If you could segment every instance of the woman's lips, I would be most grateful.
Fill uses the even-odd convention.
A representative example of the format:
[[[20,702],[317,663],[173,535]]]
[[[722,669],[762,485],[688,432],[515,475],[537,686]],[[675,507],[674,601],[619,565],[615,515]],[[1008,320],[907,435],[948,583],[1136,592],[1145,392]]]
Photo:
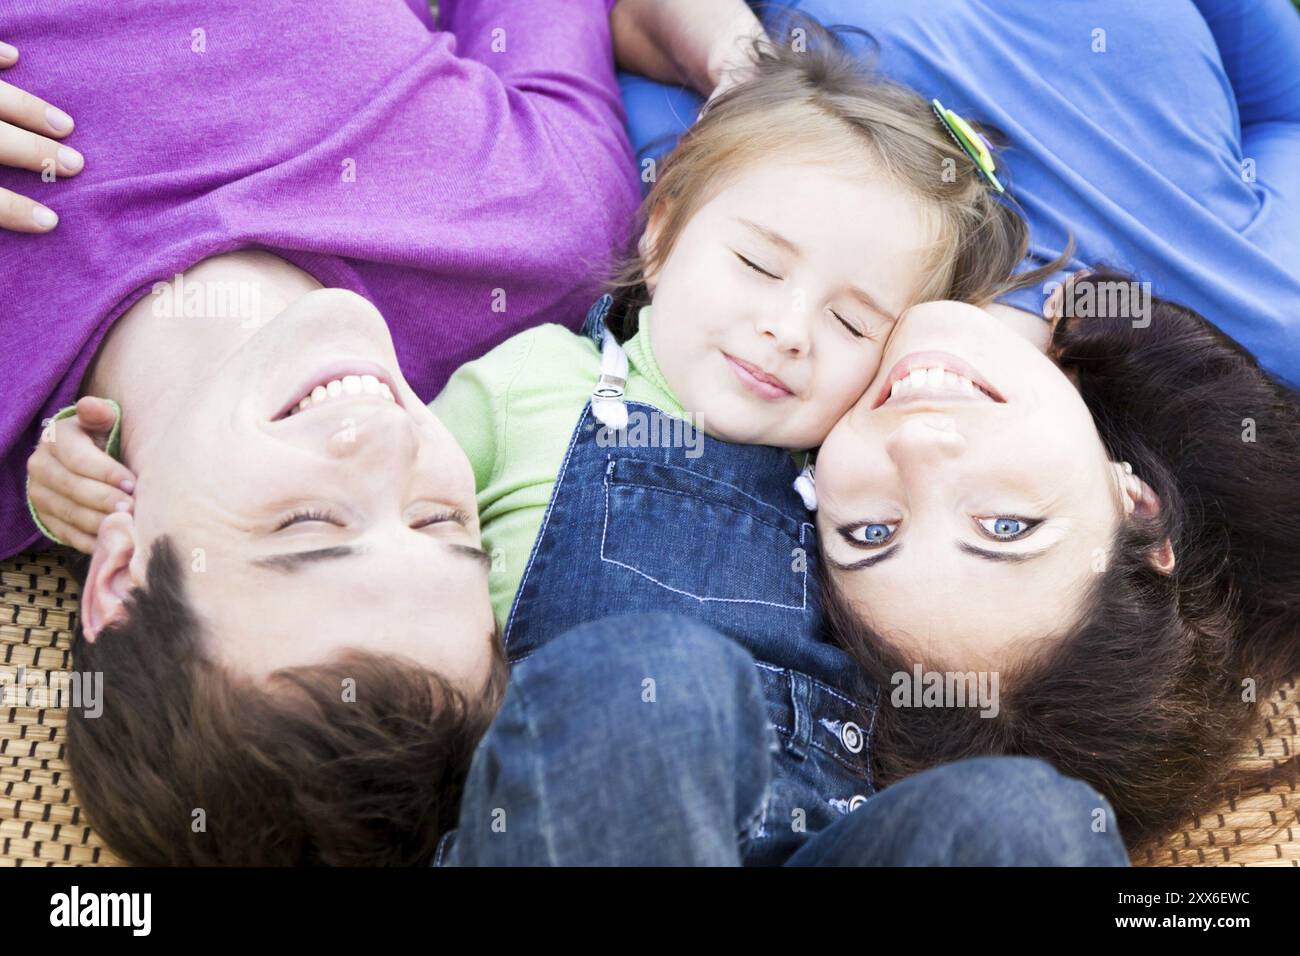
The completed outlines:
[[[871,405],[872,409],[879,408],[889,400],[894,384],[908,377],[914,369],[940,368],[966,379],[993,401],[1000,404],[1006,402],[1004,396],[987,381],[973,366],[953,354],[940,351],[924,351],[906,354],[896,362]]]
[[[752,393],[766,400],[773,400],[792,396],[793,392],[782,380],[764,371],[757,366],[723,352],[724,357],[741,383]]]

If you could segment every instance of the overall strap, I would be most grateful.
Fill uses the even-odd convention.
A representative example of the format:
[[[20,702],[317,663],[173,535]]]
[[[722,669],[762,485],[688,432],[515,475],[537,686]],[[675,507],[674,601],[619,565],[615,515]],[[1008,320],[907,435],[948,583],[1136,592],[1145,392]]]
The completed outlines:
[[[629,366],[626,353],[606,326],[604,320],[612,304],[612,297],[607,294],[600,297],[588,312],[582,332],[593,340],[601,349],[600,374],[591,393],[592,412],[598,421],[615,431],[627,428],[628,415],[624,400],[625,389]]]

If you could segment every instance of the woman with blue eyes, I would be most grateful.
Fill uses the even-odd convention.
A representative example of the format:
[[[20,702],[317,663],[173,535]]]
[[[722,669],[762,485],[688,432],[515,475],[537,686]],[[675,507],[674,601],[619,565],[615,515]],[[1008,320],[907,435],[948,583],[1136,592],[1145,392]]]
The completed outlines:
[[[1300,16],[1287,0],[1217,0],[1140,4],[1109,0],[1072,5],[954,0],[803,0],[788,4],[827,22],[854,24],[872,39],[859,48],[886,74],[1005,134],[1005,179],[1030,224],[1029,268],[1074,248],[1075,257],[1048,281],[1013,290],[985,310],[938,302],[907,311],[894,329],[874,382],[819,448],[815,478],[827,638],[848,648],[884,692],[875,727],[875,783],[886,788],[926,767],[977,754],[1033,754],[1090,783],[1113,803],[1131,850],[1150,843],[1247,783],[1232,772],[1264,700],[1281,679],[1300,670],[1300,431],[1293,388],[1300,379],[1300,239],[1296,163],[1300,153]],[[922,672],[992,672],[1000,676],[1001,706],[993,719],[964,708],[907,706],[906,681],[918,665]],[[634,147],[659,148],[693,115],[687,95],[624,77]],[[1076,269],[1114,263],[1146,282],[1113,272],[1082,279],[1053,308],[1067,317],[1053,328],[1041,321],[1045,301]],[[1107,289],[1139,307],[1133,315],[1077,307]],[[783,16],[780,4],[766,8],[774,35]]]
[[[1300,667],[1300,396],[1266,372],[1246,350],[1189,309],[1154,298],[1143,322],[1125,314],[1059,318],[1062,300],[1109,302],[1101,291],[1129,281],[1120,273],[1092,273],[1073,279],[1049,305],[1050,335],[1032,339],[1006,314],[952,302],[925,303],[905,313],[891,335],[876,378],[819,449],[814,477],[826,639],[847,649],[883,691],[874,730],[876,785],[884,787],[934,765],[990,754],[1039,757],[1091,785],[1111,802],[1130,853],[1139,851],[1247,784],[1270,779],[1235,776],[1233,767],[1258,718],[1254,705]],[[992,716],[969,706],[920,706],[913,691],[914,674],[994,675],[1001,696]]]

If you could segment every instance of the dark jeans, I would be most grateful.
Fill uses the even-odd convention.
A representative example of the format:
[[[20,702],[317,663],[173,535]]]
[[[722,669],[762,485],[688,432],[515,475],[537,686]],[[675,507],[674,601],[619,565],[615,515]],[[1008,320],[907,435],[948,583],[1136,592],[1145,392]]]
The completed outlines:
[[[675,615],[643,614],[603,619],[574,629],[517,664],[501,711],[475,754],[462,804],[459,829],[439,846],[438,865],[739,865],[747,842],[772,827],[800,827],[799,809],[788,819],[768,819],[776,736],[769,724],[753,660],[740,646],[695,621]],[[1036,759],[989,756],[935,768],[886,788],[808,840],[786,861],[791,865],[1128,865],[1112,809],[1097,792]]]

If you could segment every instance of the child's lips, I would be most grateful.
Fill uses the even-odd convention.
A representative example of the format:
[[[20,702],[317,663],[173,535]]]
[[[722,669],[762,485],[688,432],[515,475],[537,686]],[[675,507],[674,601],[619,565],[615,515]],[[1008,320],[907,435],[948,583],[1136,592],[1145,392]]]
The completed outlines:
[[[781,379],[764,371],[759,367],[723,352],[723,354],[736,376],[745,387],[754,394],[767,400],[773,400],[792,396],[793,392]]]

